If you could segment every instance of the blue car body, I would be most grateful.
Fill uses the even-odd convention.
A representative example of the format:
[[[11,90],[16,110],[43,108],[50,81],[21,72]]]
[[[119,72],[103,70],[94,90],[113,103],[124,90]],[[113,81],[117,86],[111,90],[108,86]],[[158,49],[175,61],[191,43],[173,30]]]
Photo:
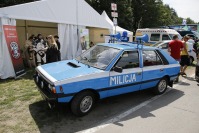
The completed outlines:
[[[104,60],[106,65],[99,65],[94,63],[96,60],[93,61],[86,59],[87,55],[90,56],[93,51],[86,55],[87,51],[80,56],[79,58],[71,60],[64,60],[59,62],[51,63],[36,67],[36,74],[34,77],[36,83],[40,91],[46,100],[50,101],[63,102],[69,103],[77,94],[85,90],[90,90],[96,94],[97,94],[99,99],[131,92],[155,87],[162,78],[166,77],[170,86],[172,86],[173,81],[177,78],[180,71],[180,66],[178,62],[161,49],[135,44],[126,43],[114,44],[106,43],[108,44],[99,44],[93,47],[99,47],[100,50],[104,48],[115,52],[114,57],[108,60],[106,54],[106,59],[101,59],[102,63]],[[119,65],[121,71],[114,71],[114,68]],[[101,58],[100,55],[103,51],[99,55],[94,55],[97,58]],[[124,61],[130,59],[132,54],[132,61]],[[127,63],[127,66],[121,66]],[[100,68],[94,66],[96,66],[103,66]],[[112,54],[109,51],[108,54]],[[81,58],[84,56],[84,59]],[[93,48],[94,50],[97,48]],[[120,60],[125,59],[122,61]]]

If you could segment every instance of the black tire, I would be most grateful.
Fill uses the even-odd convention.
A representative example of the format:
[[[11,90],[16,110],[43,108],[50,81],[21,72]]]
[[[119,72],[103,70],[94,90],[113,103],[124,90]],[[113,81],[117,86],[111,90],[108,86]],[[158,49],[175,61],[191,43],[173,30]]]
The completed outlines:
[[[168,83],[168,79],[166,78],[162,78],[158,83],[154,89],[154,93],[158,95],[163,94],[167,89]]]
[[[74,115],[79,116],[83,116],[88,114],[92,109],[94,105],[95,101],[95,95],[90,91],[83,91],[85,92],[81,92],[75,96],[71,103],[71,110]]]

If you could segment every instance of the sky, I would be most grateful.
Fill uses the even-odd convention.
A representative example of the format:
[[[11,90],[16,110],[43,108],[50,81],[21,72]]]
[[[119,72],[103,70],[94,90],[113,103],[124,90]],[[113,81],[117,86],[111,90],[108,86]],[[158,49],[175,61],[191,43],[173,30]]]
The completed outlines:
[[[199,0],[162,0],[164,4],[166,4],[170,5],[170,7],[174,8],[177,13],[179,17],[185,18],[189,18],[188,17],[195,21],[195,22],[199,22]]]

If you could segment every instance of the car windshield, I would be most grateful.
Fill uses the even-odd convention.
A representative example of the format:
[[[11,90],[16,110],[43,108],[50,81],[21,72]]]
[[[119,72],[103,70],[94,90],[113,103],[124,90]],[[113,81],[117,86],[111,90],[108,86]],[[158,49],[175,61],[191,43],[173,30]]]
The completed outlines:
[[[169,34],[169,35],[172,41],[174,35],[177,35],[175,34]],[[182,37],[179,33],[178,35],[178,39],[180,39],[181,41]]]
[[[97,45],[95,46],[83,53],[75,59],[78,61],[84,64],[104,70],[116,56],[119,52],[120,50],[118,49],[105,46],[99,45]]]

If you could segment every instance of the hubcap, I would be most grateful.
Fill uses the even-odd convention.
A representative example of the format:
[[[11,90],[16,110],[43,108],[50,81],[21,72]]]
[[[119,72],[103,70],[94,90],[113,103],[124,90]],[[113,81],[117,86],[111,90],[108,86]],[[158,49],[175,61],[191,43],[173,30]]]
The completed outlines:
[[[93,102],[93,100],[91,96],[86,96],[86,98],[85,96],[83,100],[82,100],[80,104],[80,108],[81,112],[85,113],[89,111],[91,109]]]
[[[158,88],[159,92],[163,92],[166,88],[167,87],[167,83],[166,80],[161,80],[158,86]]]

